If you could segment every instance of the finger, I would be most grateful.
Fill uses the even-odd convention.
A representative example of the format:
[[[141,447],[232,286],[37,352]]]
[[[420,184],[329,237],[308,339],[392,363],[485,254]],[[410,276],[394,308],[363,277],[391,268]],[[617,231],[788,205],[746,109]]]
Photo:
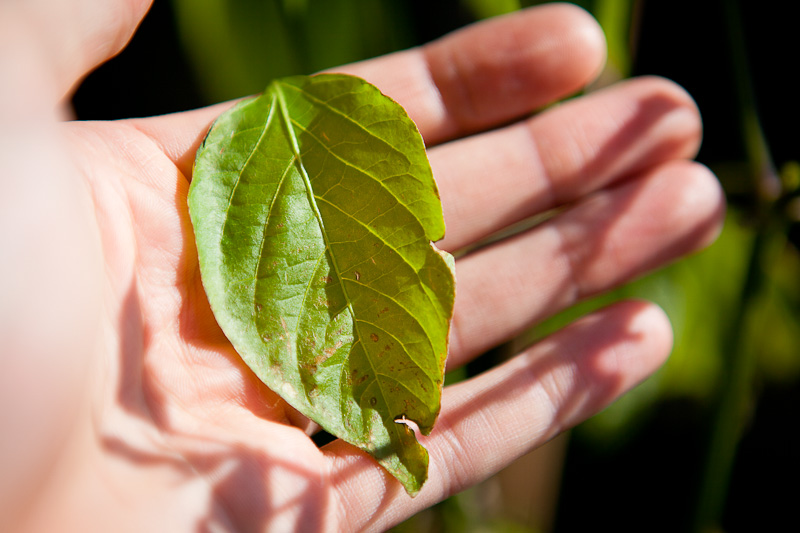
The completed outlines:
[[[3,83],[0,96],[11,97],[15,105],[25,109],[54,105],[66,97],[78,80],[95,67],[120,51],[128,41],[149,7],[151,0],[121,0],[100,2],[93,0],[27,0],[12,2],[3,2],[0,6],[0,62],[8,84]]]
[[[527,327],[587,297],[617,286],[710,243],[720,229],[724,208],[724,199],[717,179],[704,167],[687,161],[673,161],[651,171],[640,178],[600,192],[532,230],[457,261],[458,288],[455,306],[448,366],[453,368],[491,347],[518,334]]]
[[[572,201],[614,182],[671,159],[694,157],[701,139],[701,121],[695,104],[685,91],[673,83],[659,78],[642,78],[629,81],[566,103],[528,120],[506,128],[448,143],[430,150],[430,159],[443,201],[447,233],[439,247],[456,250],[524,218]]]
[[[418,496],[412,499],[366,455],[341,441],[336,441],[324,449],[332,464],[332,480],[339,492],[339,504],[348,520],[347,529],[383,530],[422,509],[486,478],[557,434],[596,413],[641,381],[660,366],[671,349],[671,329],[663,312],[654,306],[640,302],[624,302],[584,318],[529,349],[508,362],[476,378],[445,389],[440,417],[431,435],[423,441],[430,454],[429,478]]]
[[[335,69],[364,77],[402,105],[416,122],[428,146],[453,137],[508,121],[574,92],[591,81],[601,69],[605,56],[605,42],[599,26],[586,12],[574,6],[565,4],[538,7],[470,26],[426,46]],[[176,162],[184,175],[189,176],[193,157],[210,124],[230,103],[187,113],[129,121],[133,126],[145,132]]]
[[[428,145],[507,122],[575,92],[590,82],[600,72],[605,59],[605,40],[599,25],[588,13],[571,4],[553,4],[530,9],[470,26],[447,36],[424,47],[335,69],[363,77],[377,86],[402,105],[417,124]]]

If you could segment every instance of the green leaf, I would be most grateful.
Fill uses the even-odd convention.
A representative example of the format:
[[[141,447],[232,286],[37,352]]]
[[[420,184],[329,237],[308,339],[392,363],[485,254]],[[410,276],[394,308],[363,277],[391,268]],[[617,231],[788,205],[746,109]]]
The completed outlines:
[[[217,119],[197,153],[189,199],[203,283],[216,319],[239,354],[261,380],[294,407],[333,434],[372,454],[413,496],[427,478],[428,455],[404,420],[413,421],[426,436],[438,416],[454,294],[453,259],[431,244],[445,235],[441,206],[421,137],[402,107],[359,78],[328,74],[311,77],[295,77],[274,81],[260,97],[243,101]]]

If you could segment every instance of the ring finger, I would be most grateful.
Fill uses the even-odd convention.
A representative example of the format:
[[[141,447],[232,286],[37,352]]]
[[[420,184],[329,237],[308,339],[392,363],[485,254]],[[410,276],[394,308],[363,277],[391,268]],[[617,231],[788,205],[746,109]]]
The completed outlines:
[[[583,298],[610,289],[708,244],[719,231],[724,210],[723,196],[716,178],[702,165],[685,161],[674,161],[666,163],[616,187],[603,190],[578,202],[574,206],[534,229],[470,255],[457,262],[458,287],[452,328],[449,367],[453,368],[491,347],[517,334],[526,327],[551,315]]]

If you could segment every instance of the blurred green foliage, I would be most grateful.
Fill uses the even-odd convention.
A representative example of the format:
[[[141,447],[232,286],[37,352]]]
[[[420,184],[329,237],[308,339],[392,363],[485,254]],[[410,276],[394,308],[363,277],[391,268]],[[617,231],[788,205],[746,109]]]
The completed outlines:
[[[521,9],[521,3],[517,0],[464,0],[464,4],[471,12],[476,19],[482,19],[509,13]]]
[[[400,0],[173,0],[180,35],[208,102],[216,102],[262,91],[272,79],[288,75],[309,73],[407,47],[413,44],[408,16]]]

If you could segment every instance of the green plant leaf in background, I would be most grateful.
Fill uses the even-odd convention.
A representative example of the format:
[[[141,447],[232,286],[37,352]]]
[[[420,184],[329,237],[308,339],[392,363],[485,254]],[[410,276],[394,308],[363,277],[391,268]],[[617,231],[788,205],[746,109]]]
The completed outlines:
[[[181,40],[195,73],[198,87],[209,104],[260,92],[272,79],[314,72],[412,46],[411,15],[404,0],[171,0]]]
[[[370,453],[414,495],[427,477],[428,454],[405,421],[413,421],[424,435],[430,433],[439,411],[450,320],[454,297],[453,259],[430,244],[445,235],[441,206],[421,136],[403,108],[363,80],[342,74],[278,79],[261,96],[243,101],[217,119],[197,154],[189,196],[189,208],[195,231],[202,278],[214,315],[234,347],[259,378],[294,407],[333,434]]]
[[[476,19],[482,19],[509,13],[521,9],[520,0],[462,0],[462,4],[474,15]]]

